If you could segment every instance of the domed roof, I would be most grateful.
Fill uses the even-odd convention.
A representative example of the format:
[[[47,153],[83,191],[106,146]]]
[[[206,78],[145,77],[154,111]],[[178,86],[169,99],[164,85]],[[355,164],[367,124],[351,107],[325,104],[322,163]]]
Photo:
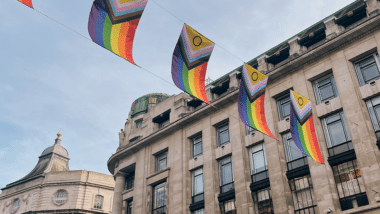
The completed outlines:
[[[42,152],[41,156],[44,156],[48,154],[53,153],[66,157],[68,157],[68,153],[66,149],[62,146],[61,147],[60,143],[56,143],[56,144],[47,148]]]

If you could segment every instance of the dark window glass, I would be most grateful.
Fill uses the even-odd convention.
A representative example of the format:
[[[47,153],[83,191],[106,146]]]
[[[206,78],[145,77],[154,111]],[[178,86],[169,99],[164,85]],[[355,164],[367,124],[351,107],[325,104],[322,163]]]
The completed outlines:
[[[125,180],[125,184],[124,189],[126,189],[126,190],[134,188],[134,181],[135,177],[135,173],[134,171],[130,173],[126,176]]]
[[[220,146],[224,145],[230,142],[229,129],[229,124],[228,123],[221,126],[217,127],[217,135],[219,147]]]
[[[203,175],[203,168],[199,168],[199,169],[193,171],[192,174],[192,203],[194,203],[205,200],[204,199],[204,194]]]
[[[263,189],[253,193],[253,197],[255,204],[255,213],[258,214],[274,214],[272,200],[270,193],[270,187]]]
[[[374,129],[376,134],[377,140],[380,140],[380,96],[376,97],[366,101],[367,106],[370,116]]]
[[[286,157],[288,168],[288,170],[291,170],[308,164],[307,158],[296,145],[294,141],[292,139],[291,133],[289,132],[285,134],[283,134],[283,140]]]
[[[250,148],[249,150],[250,164],[251,168],[252,182],[255,182],[267,178],[268,176],[267,170],[268,170],[264,143],[261,143]]]
[[[220,177],[221,193],[227,192],[234,189],[234,185],[232,165],[232,160],[231,156],[229,156],[219,161],[220,163]]]
[[[350,150],[354,148],[353,147],[351,140],[350,134],[345,120],[344,113],[340,112],[327,117],[323,119],[322,120],[322,124],[330,156],[336,155]]]
[[[378,54],[372,54],[372,55],[366,58],[355,63],[355,67],[359,80],[359,82],[361,86],[369,83],[380,78],[379,67],[379,58]]]
[[[126,214],[132,214],[133,208],[133,201],[132,200],[125,202],[127,203],[126,210]]]
[[[295,211],[294,213],[297,214],[303,214],[305,213],[314,214],[318,213],[318,210],[316,209],[317,203],[315,195],[313,188],[312,181],[310,175],[306,175],[301,177],[292,179],[289,182],[293,198],[294,207]]]
[[[288,118],[290,115],[290,95],[288,94],[278,99],[277,102],[278,109],[279,115],[279,120],[283,120]]]
[[[191,213],[194,214],[205,214],[205,212],[204,208],[197,210]]]
[[[156,156],[156,170],[157,172],[167,168],[167,152],[163,152],[165,153],[162,153]]]
[[[329,74],[319,79],[314,81],[313,84],[315,96],[318,104],[325,102],[338,96],[338,93],[333,75],[331,74]]]
[[[354,161],[349,161],[332,167],[333,169],[334,177],[338,193],[340,200],[342,210],[345,210],[353,208],[357,206],[361,206],[368,205],[368,199],[364,190],[364,184],[360,170],[357,166],[357,160],[352,160]]]
[[[135,127],[137,128],[141,128],[142,126],[142,124],[143,120],[141,119],[136,121],[135,122]]]
[[[202,136],[198,136],[200,137],[196,137],[191,140],[192,142],[192,158],[198,157],[198,156],[202,155]]]
[[[235,202],[235,198],[222,202],[220,202],[220,204],[221,214],[230,214],[232,210],[233,211],[236,210]]]
[[[153,196],[153,214],[166,214],[166,202],[167,198],[166,193],[166,183],[162,183],[154,187]]]

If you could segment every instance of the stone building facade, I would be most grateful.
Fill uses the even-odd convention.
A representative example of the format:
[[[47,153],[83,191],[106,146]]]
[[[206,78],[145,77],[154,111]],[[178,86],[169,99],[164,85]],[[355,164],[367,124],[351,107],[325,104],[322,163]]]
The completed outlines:
[[[108,160],[108,168],[116,180],[112,214],[148,213],[158,214],[167,213],[225,213],[258,214],[266,213],[285,214],[337,213],[342,214],[365,213],[380,213],[380,61],[380,6],[377,0],[358,0],[256,58],[247,63],[269,76],[265,99],[265,111],[268,124],[277,139],[273,139],[247,127],[240,121],[237,106],[238,90],[241,78],[241,66],[206,86],[208,97],[216,108],[205,104],[183,93],[167,97],[158,104],[154,99],[144,98],[149,105],[144,113],[135,116],[133,107],[124,128],[119,134],[120,144],[116,153]],[[325,164],[319,164],[301,154],[289,135],[289,92],[290,88],[311,100],[316,132]]]
[[[23,178],[4,187],[0,195],[0,214],[27,214],[60,213],[69,214],[92,213],[101,214],[110,213],[112,209],[112,202],[115,183],[113,177],[109,175],[83,170],[69,170],[69,158],[67,150],[61,146],[60,132],[54,144],[43,151],[35,168],[27,175]]]

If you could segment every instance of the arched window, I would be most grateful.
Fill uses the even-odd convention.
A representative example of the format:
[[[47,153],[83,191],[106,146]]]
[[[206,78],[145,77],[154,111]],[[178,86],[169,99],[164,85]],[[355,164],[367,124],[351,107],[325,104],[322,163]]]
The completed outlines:
[[[100,195],[96,195],[95,198],[94,208],[97,209],[102,209],[103,205],[103,203],[104,197]]]
[[[20,205],[20,201],[17,197],[13,202],[12,210],[13,212],[17,211]]]
[[[62,190],[58,190],[55,195],[54,201],[58,204],[62,204],[66,202],[68,196],[68,192],[66,190],[60,189]]]

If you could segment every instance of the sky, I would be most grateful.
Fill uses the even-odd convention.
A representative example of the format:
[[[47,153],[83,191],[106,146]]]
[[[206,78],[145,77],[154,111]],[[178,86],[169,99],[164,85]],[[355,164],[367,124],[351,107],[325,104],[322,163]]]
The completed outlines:
[[[209,62],[206,76],[214,80],[242,65],[243,61],[247,62],[295,35],[354,1],[352,0],[241,0],[237,1],[223,0],[190,0],[186,1],[170,0],[150,0],[144,12],[136,33],[133,52],[135,62],[165,80],[164,81],[118,57],[89,40],[87,26],[92,0],[33,0],[35,11],[14,0],[0,0],[0,7],[0,188],[23,177],[33,169],[44,149],[53,145],[58,131],[62,132],[62,145],[68,150],[70,158],[70,170],[86,170],[110,174],[107,168],[107,160],[116,150],[119,144],[118,132],[123,128],[133,101],[147,93],[165,93],[171,95],[181,93],[179,89],[165,81],[171,82],[171,62],[173,51],[183,25],[182,20],[217,44]],[[68,27],[67,28],[43,15],[43,13]],[[166,11],[170,11],[175,17]]]

